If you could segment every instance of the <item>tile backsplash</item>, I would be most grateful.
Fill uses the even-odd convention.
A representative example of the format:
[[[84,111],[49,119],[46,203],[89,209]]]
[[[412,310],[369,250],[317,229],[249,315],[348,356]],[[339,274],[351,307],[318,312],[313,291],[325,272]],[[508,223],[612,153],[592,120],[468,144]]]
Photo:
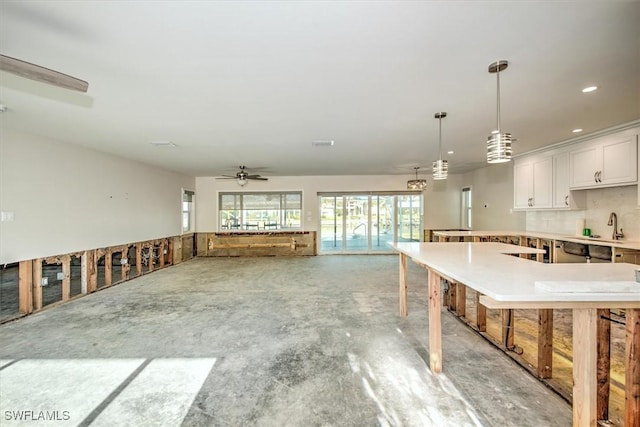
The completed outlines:
[[[527,211],[526,216],[526,231],[547,232],[574,235],[576,230],[576,221],[584,219],[586,226],[591,229],[592,234],[599,235],[604,238],[611,238],[613,227],[607,225],[608,219],[611,212],[616,212],[618,219],[618,229],[622,228],[625,236],[622,240],[640,241],[640,210],[637,206],[637,186],[626,186],[609,188],[586,190],[580,190],[586,192],[586,209],[578,211]]]

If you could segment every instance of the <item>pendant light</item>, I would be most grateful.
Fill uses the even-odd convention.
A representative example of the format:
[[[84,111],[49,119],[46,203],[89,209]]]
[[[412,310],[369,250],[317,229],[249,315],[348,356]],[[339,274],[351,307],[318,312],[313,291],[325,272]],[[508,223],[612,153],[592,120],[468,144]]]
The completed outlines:
[[[419,165],[418,167],[414,167],[415,171],[415,179],[409,180],[407,183],[407,188],[411,190],[423,190],[427,187],[427,183],[426,179],[418,179],[417,173],[418,175]]]
[[[501,163],[510,161],[512,156],[512,137],[510,133],[505,132],[503,133],[501,129],[500,112],[500,81],[499,74],[508,67],[508,61],[504,60],[499,60],[489,65],[488,69],[489,73],[495,73],[497,77],[497,129],[488,137],[487,144],[487,163]]]
[[[441,123],[443,118],[447,116],[447,112],[440,112],[436,113],[434,117],[439,120],[439,160],[433,162],[433,176],[434,180],[442,180],[447,179],[448,173],[448,161],[442,159],[442,127]]]

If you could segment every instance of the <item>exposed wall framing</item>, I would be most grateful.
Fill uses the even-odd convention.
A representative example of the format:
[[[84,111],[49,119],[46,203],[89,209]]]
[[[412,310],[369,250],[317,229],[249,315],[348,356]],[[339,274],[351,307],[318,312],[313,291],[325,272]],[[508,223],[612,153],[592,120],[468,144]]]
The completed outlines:
[[[317,254],[316,237],[316,231],[304,231],[302,232],[258,232],[236,233],[199,233],[197,238],[198,244],[198,256],[222,256],[226,257],[251,256],[312,256]]]
[[[160,239],[95,249],[43,258],[20,261],[17,265],[17,315],[0,318],[0,322],[8,321],[40,310],[48,306],[56,305],[156,270],[182,262],[183,235]],[[180,256],[176,256],[176,248],[180,248]],[[193,241],[193,234],[186,239]]]

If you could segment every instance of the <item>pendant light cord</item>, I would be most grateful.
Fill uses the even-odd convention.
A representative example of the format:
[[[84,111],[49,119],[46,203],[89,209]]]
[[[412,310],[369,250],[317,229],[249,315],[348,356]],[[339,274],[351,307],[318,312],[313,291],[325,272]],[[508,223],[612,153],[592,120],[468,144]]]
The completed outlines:
[[[499,135],[501,133],[501,129],[500,108],[500,80],[499,76],[500,72],[500,63],[498,63],[497,72],[496,71],[497,79],[497,131]]]
[[[441,123],[442,117],[439,117],[439,159],[442,160],[442,130]]]

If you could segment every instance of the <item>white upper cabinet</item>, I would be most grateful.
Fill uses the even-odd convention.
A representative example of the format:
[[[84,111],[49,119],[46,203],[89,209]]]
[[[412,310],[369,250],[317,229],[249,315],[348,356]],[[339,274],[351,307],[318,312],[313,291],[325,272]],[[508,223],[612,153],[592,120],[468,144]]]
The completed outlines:
[[[553,183],[554,187],[553,202],[553,208],[566,209],[570,208],[570,200],[571,196],[570,189],[569,166],[569,152],[559,154],[553,157]]]
[[[627,132],[621,132],[579,144],[569,152],[570,189],[581,189],[637,184],[637,134],[631,134]]]
[[[569,152],[563,152],[553,156],[553,209],[584,209],[585,205],[585,192],[577,191],[570,191],[570,172],[569,167],[570,157]]]
[[[543,209],[552,208],[553,204],[553,188],[552,184],[553,172],[553,166],[552,157],[549,156],[545,157],[538,157],[519,159],[514,162],[514,208],[519,209]]]

